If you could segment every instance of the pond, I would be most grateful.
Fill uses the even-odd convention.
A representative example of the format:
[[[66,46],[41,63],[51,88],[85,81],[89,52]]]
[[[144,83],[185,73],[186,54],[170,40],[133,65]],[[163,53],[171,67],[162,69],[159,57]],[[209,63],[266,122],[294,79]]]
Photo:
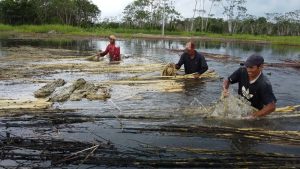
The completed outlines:
[[[299,132],[297,139],[291,141],[285,138],[281,138],[277,133],[286,132],[291,133],[300,131],[300,116],[289,116],[285,115],[254,120],[220,119],[206,118],[202,116],[179,116],[182,112],[190,108],[211,105],[217,102],[220,97],[223,79],[227,77],[241,65],[235,62],[222,62],[212,59],[208,59],[209,69],[215,70],[221,77],[211,81],[205,81],[194,79],[185,79],[181,80],[184,90],[180,92],[164,92],[142,91],[130,85],[113,85],[111,89],[111,98],[104,101],[70,101],[54,104],[52,109],[57,110],[57,117],[49,116],[31,114],[12,117],[8,116],[0,117],[0,137],[5,137],[6,133],[23,138],[59,138],[65,140],[91,143],[98,139],[111,142],[121,155],[127,156],[123,160],[134,159],[146,165],[137,165],[122,163],[122,156],[114,156],[111,160],[117,159],[120,165],[112,162],[102,163],[95,163],[86,161],[87,166],[80,164],[84,168],[93,165],[122,167],[127,166],[134,167],[184,167],[173,163],[173,159],[181,160],[191,158],[198,159],[197,163],[188,163],[192,167],[211,167],[215,168],[224,165],[239,167],[272,166],[281,165],[287,167],[300,166],[299,160],[292,160],[300,157],[299,138]],[[122,39],[117,41],[123,56],[122,65],[138,64],[142,65],[176,63],[179,59],[180,52],[173,52],[177,49],[183,49],[187,41],[162,40]],[[300,48],[292,46],[277,46],[266,44],[227,42],[196,41],[196,50],[202,52],[226,55],[237,57],[243,62],[247,56],[256,53],[263,55],[267,63],[281,63],[287,60],[300,61]],[[106,47],[108,41],[99,39],[89,40],[47,40],[25,39],[1,39],[0,64],[2,68],[11,63],[4,60],[8,55],[7,49],[14,47],[31,47],[36,50],[47,49],[66,49],[74,51],[80,56],[87,52],[93,53]],[[265,67],[264,72],[272,83],[274,93],[278,101],[276,106],[280,107],[299,104],[300,99],[300,82],[299,69],[284,67]],[[156,76],[158,72],[152,73],[139,73],[134,75],[130,72],[91,74],[80,72],[58,72],[50,74],[33,76],[39,80],[51,80],[61,78],[71,81],[81,78],[91,81],[101,82],[139,76]],[[32,93],[43,85],[17,79],[2,79],[0,83],[0,99],[33,98]],[[47,161],[32,159],[28,161],[21,159],[23,166],[30,166],[34,163],[39,166],[52,166],[51,160]],[[0,166],[20,166],[19,162],[9,159],[0,162]],[[56,123],[62,116],[66,119],[76,119],[75,122],[67,124],[63,122]],[[93,120],[79,121],[83,118],[92,116]],[[267,159],[261,161],[253,156],[261,156]],[[67,60],[68,63],[82,63],[75,60]],[[232,85],[234,94],[237,90],[237,85]],[[211,160],[211,165],[205,164],[205,159]],[[16,65],[23,63],[16,58]],[[272,163],[277,159],[283,163]],[[155,160],[167,160],[163,163],[155,161]],[[150,165],[149,159],[154,160]],[[266,131],[273,131],[272,135]],[[241,129],[248,131],[243,133]],[[75,166],[65,165],[71,168]],[[63,116],[61,110],[65,112]],[[76,111],[67,111],[71,109]]]

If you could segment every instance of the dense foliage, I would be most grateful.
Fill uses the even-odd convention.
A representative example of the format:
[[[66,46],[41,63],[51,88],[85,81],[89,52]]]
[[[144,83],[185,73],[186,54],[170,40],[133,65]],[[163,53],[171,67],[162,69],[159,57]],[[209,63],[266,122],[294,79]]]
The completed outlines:
[[[65,24],[79,26],[85,26],[89,25],[93,23],[97,20],[100,11],[97,6],[88,0],[2,0],[0,3],[0,19],[1,23],[14,25],[27,24]]]

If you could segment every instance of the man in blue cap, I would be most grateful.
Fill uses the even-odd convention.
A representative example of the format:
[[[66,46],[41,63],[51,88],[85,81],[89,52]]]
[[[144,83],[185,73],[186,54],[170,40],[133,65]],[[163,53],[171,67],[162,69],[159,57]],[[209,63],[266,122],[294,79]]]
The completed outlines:
[[[270,82],[267,77],[263,75],[262,71],[263,69],[264,59],[261,55],[253,54],[247,58],[243,66],[238,69],[225,80],[223,84],[223,92],[224,96],[228,96],[228,89],[230,84],[238,83],[238,94],[246,99],[251,102],[251,105],[259,110],[255,112],[247,118],[255,118],[264,116],[271,113],[271,112],[275,111],[276,107],[276,98],[273,93],[272,86]]]

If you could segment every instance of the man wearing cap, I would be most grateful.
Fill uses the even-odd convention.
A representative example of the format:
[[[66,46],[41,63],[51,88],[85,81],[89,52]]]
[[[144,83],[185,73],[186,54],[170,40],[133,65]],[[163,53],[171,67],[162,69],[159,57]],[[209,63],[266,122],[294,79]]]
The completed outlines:
[[[121,60],[120,53],[120,47],[116,46],[115,41],[116,41],[116,37],[114,35],[110,35],[109,38],[109,42],[110,42],[106,48],[106,50],[96,55],[98,61],[100,56],[101,57],[102,57],[108,54],[109,54],[110,61],[119,61]]]
[[[264,116],[274,111],[276,107],[276,98],[273,93],[272,86],[270,82],[267,77],[263,75],[262,71],[263,69],[264,59],[261,55],[253,54],[247,58],[243,66],[238,69],[225,80],[223,84],[223,92],[224,96],[228,96],[228,89],[230,84],[238,83],[238,94],[246,99],[251,102],[251,106],[259,109],[247,118],[255,118]]]
[[[181,66],[184,65],[185,74],[193,74],[195,78],[199,78],[199,76],[203,73],[208,70],[208,66],[206,61],[203,55],[202,55],[195,50],[195,44],[192,42],[188,42],[186,45],[186,49],[184,53],[181,55],[180,59],[176,65],[175,63],[175,68],[179,70]]]

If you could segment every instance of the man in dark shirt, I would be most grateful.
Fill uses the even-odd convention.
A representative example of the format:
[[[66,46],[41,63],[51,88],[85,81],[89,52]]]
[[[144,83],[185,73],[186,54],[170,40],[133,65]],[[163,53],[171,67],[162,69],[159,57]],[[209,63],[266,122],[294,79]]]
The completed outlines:
[[[176,65],[175,66],[176,69],[180,69],[181,66],[184,65],[185,73],[188,74],[193,74],[195,78],[199,78],[201,74],[208,70],[208,66],[204,56],[203,56],[195,50],[195,44],[192,42],[188,42],[186,46],[186,48],[185,52],[181,55],[180,59]]]
[[[255,112],[247,118],[252,118],[261,117],[271,113],[275,110],[276,106],[276,98],[273,93],[272,86],[270,82],[266,76],[262,73],[264,60],[262,56],[254,54],[247,58],[245,63],[245,67],[241,67],[228,77],[228,79],[224,80],[223,87],[223,92],[224,96],[228,96],[228,89],[230,84],[238,83],[238,94],[250,101],[252,106],[259,110]]]

